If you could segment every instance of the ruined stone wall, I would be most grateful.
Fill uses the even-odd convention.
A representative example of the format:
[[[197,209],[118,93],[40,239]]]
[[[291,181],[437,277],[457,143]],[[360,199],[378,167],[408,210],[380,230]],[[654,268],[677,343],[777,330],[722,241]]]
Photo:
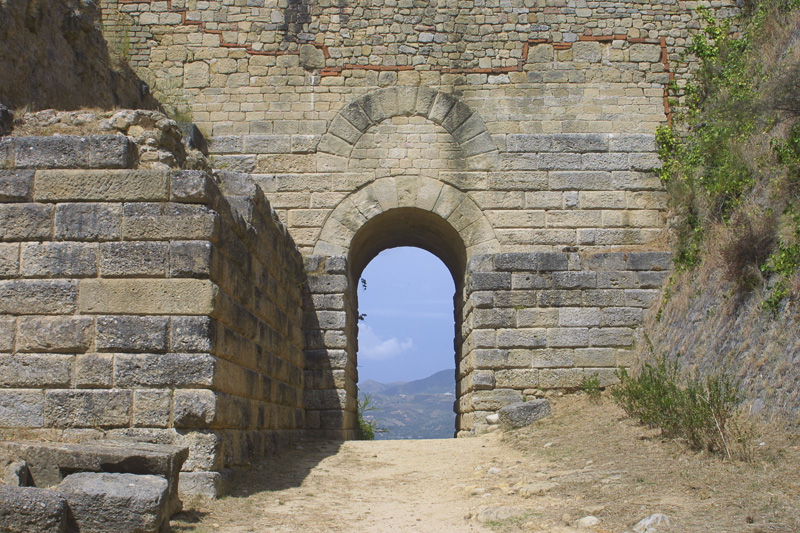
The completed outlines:
[[[124,435],[147,441],[177,443],[191,448],[181,481],[183,491],[215,495],[224,468],[245,464],[298,437],[305,423],[303,402],[302,259],[260,190],[232,175],[217,178],[200,171],[134,169],[136,147],[124,136],[2,138],[0,144],[5,151],[0,172],[0,387],[0,433],[5,438],[30,438],[70,441]]]

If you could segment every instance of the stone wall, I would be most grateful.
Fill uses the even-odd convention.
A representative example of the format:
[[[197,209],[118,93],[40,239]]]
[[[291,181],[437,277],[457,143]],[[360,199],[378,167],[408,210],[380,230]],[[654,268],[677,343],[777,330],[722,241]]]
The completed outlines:
[[[124,435],[147,441],[177,443],[191,448],[180,483],[186,492],[216,494],[223,469],[247,463],[298,437],[305,424],[302,296],[303,276],[301,256],[260,190],[235,175],[212,176],[199,171],[133,169],[132,143],[122,136],[4,138],[0,143],[14,157],[7,157],[0,172],[0,415],[2,437],[73,441]],[[114,167],[87,171],[83,166]]]
[[[486,416],[509,404],[533,398],[553,389],[577,390],[585,377],[597,376],[603,386],[615,383],[615,368],[632,366],[639,327],[646,309],[659,299],[663,282],[670,274],[671,254],[667,252],[541,253],[505,253],[473,257],[469,264],[465,314],[462,330],[465,341],[457,371],[460,383],[458,409],[461,419],[460,431],[479,433],[487,427]]]

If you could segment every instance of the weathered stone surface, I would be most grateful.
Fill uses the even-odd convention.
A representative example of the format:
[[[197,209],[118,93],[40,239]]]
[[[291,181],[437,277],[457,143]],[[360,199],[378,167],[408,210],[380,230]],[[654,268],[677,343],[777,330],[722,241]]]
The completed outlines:
[[[99,314],[140,314],[167,315],[171,314],[194,315],[206,315],[212,313],[214,308],[214,300],[218,290],[217,286],[208,280],[179,279],[157,280],[98,280],[81,280],[78,298],[78,306],[82,313]]]
[[[14,389],[10,390],[0,390],[0,426],[7,428],[38,428],[44,426],[44,407],[45,399],[44,392],[40,389],[35,390],[27,389]]]
[[[34,174],[34,170],[0,170],[0,202],[23,202],[32,200]]]
[[[132,474],[158,476],[167,480],[169,505],[168,510],[170,515],[180,510],[182,504],[178,497],[178,475],[184,462],[188,456],[188,447],[140,442],[129,439],[90,442],[79,444],[50,443],[27,441],[0,443],[0,449],[4,454],[22,458],[27,462],[34,482],[39,487],[50,487],[59,484],[68,472],[120,472]]]
[[[97,318],[97,331],[96,350],[103,352],[167,352],[168,317],[120,316],[105,316]]]
[[[168,353],[166,354],[116,354],[115,359],[115,384],[120,387],[133,387],[138,386],[153,387],[157,386],[200,387],[213,385],[218,362],[214,356],[207,354],[192,354]]]
[[[57,489],[69,503],[71,518],[81,533],[105,533],[111,531],[122,533],[159,533],[166,530],[161,527],[169,520],[168,509],[168,481],[162,477],[151,475],[140,475],[125,473],[97,473],[86,472],[67,475]]]
[[[10,533],[66,533],[67,527],[68,508],[66,499],[59,492],[33,487],[13,487],[0,484],[0,530]]]
[[[96,241],[115,240],[120,237],[122,226],[122,206],[118,204],[88,203],[65,203],[57,205],[55,216],[55,237],[59,240],[86,241]]]
[[[139,170],[46,170],[37,172],[35,182],[34,200],[39,201],[101,201],[105,202],[122,201],[148,201],[167,200],[169,196],[168,183],[169,176],[167,171]]]
[[[536,421],[549,416],[551,412],[549,401],[545,399],[536,399],[523,402],[515,403],[502,408],[498,411],[501,426],[506,429],[510,429],[524,427],[530,425]]]
[[[51,427],[63,428],[78,427],[115,427],[124,426],[130,423],[132,404],[132,391],[115,389],[109,390],[86,390],[52,389],[45,392],[44,418],[47,425]]]
[[[25,461],[17,459],[0,460],[0,484],[16,487],[21,487],[30,486],[30,477],[27,464]]]
[[[42,387],[68,387],[70,383],[70,378],[73,356],[65,354],[21,354],[0,354],[0,385],[6,387],[31,388]]]
[[[52,205],[30,203],[22,204],[0,204],[0,241],[46,240],[53,237],[53,215],[54,209]]]
[[[99,248],[100,254],[100,272],[103,277],[166,277],[169,270],[169,243],[159,242],[112,242],[102,243]]]
[[[8,281],[0,281],[0,313],[7,314],[58,314],[71,313],[75,311],[78,292],[76,282],[64,280],[10,280]]]
[[[95,244],[73,243],[50,243],[26,243],[22,245],[20,268],[20,273],[27,278],[75,278],[92,277],[97,275],[97,249]]]

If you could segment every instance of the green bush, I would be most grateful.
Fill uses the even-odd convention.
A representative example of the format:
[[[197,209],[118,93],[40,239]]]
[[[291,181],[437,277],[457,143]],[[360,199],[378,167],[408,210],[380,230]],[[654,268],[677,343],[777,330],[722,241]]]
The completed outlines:
[[[374,440],[377,433],[385,433],[387,430],[378,426],[378,422],[372,417],[365,414],[369,412],[377,409],[372,402],[372,397],[368,394],[360,394],[357,404],[357,436],[358,440]]]
[[[738,435],[732,435],[731,423],[742,400],[735,382],[725,374],[709,376],[705,380],[682,378],[677,361],[668,361],[664,356],[651,363],[647,363],[639,375],[634,377],[624,369],[619,369],[616,374],[621,382],[612,389],[612,396],[628,415],[638,419],[648,426],[661,429],[663,436],[685,440],[692,449],[699,450],[704,449],[731,457],[730,442],[738,440]]]
[[[592,402],[597,403],[601,403],[601,394],[602,390],[599,376],[595,373],[590,376],[584,376],[581,382],[580,387],[587,395]]]

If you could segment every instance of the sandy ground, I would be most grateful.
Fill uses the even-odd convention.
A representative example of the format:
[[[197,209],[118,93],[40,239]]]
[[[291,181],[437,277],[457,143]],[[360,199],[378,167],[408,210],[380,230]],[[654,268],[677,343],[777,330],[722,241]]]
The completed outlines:
[[[308,441],[260,464],[238,478],[231,496],[219,500],[187,502],[187,511],[173,518],[173,531],[244,533],[249,532],[390,532],[545,531],[553,533],[588,531],[620,533],[633,530],[638,521],[659,512],[669,517],[670,525],[660,524],[651,532],[745,533],[800,532],[800,449],[795,442],[754,434],[754,461],[731,461],[688,451],[678,443],[661,439],[658,433],[633,423],[608,399],[597,405],[580,396],[554,400],[553,416],[523,430],[468,439],[326,443]],[[581,527],[579,520],[590,515],[598,520],[592,527]]]

